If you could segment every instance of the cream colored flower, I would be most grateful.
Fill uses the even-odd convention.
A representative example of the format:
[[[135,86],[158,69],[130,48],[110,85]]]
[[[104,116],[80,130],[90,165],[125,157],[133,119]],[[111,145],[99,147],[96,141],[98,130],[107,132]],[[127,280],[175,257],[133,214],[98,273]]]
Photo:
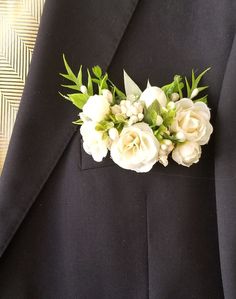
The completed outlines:
[[[147,107],[148,107],[152,104],[154,100],[157,100],[162,107],[165,107],[167,103],[167,99],[165,94],[163,90],[161,88],[154,86],[149,86],[143,91],[140,97],[140,100],[144,102],[146,106]]]
[[[208,107],[205,103],[201,102],[194,102],[190,99],[186,98],[182,98],[182,99],[176,102],[176,116],[171,126],[171,131],[177,133],[181,132],[184,134],[185,140],[197,142],[200,146],[208,143],[210,136],[213,132],[213,128],[210,122],[210,111]]]
[[[98,122],[104,119],[104,118],[110,111],[109,95],[107,98],[105,95],[93,95],[92,97],[91,95],[83,107],[83,115],[84,115],[88,118],[93,121]]]
[[[172,152],[172,156],[173,160],[177,162],[177,163],[187,167],[189,167],[193,164],[198,162],[201,156],[201,147],[198,143],[189,141],[187,141],[181,144],[178,144]]]
[[[112,143],[111,148],[111,156],[114,162],[123,168],[133,170],[137,172],[148,172],[158,160],[158,154],[160,145],[158,141],[155,137],[152,130],[149,125],[143,122],[141,122],[127,127],[123,128],[118,139]]]
[[[83,147],[86,153],[87,153],[92,156],[95,161],[100,162],[101,162],[103,158],[107,155],[108,149],[108,139],[104,140],[102,137],[103,133],[102,132],[95,129],[96,123],[92,121],[86,121],[81,125],[80,130],[81,134],[83,138]]]

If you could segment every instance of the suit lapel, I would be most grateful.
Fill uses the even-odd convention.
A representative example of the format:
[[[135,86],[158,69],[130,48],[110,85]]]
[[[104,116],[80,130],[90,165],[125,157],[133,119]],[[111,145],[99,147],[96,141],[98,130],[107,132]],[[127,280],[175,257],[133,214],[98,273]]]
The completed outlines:
[[[0,254],[1,256],[47,180],[77,128],[70,122],[77,118],[77,111],[58,96],[61,79],[58,74],[64,70],[62,59],[62,53],[66,54],[68,60],[75,70],[82,64],[89,67],[99,63],[104,69],[108,67],[136,7],[138,0],[117,0],[109,1],[103,0],[95,2],[91,0],[81,1],[58,1],[54,0],[46,2],[38,36],[31,65],[12,136],[0,183]]]
[[[236,36],[235,34],[233,42],[224,76],[219,102],[217,116],[217,121],[215,130],[217,134],[216,136],[215,149],[215,187],[217,210],[220,258],[223,284],[225,294],[225,298],[231,298],[235,297],[236,291],[236,283],[235,285],[236,271],[235,265],[236,263],[236,248],[235,244],[236,236],[235,230],[236,224],[236,153],[235,149],[236,141],[235,142],[236,130],[235,113],[236,109],[235,92],[236,62]]]

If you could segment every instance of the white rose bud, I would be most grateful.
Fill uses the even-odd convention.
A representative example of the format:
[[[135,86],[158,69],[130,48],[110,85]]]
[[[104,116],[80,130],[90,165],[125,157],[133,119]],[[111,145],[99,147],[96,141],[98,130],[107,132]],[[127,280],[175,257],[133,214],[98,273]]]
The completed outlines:
[[[156,100],[158,101],[161,106],[165,107],[167,102],[167,100],[166,96],[164,92],[161,88],[154,86],[150,86],[152,87],[147,87],[142,93],[140,97],[140,101],[143,101],[146,105],[148,107]]]
[[[179,100],[180,97],[178,93],[172,93],[170,99],[171,97],[171,101],[175,102]]]
[[[162,145],[161,143],[161,148],[164,152],[165,151],[169,148],[168,147],[167,145],[163,143]]]
[[[192,92],[190,98],[191,99],[197,96],[199,92],[198,88],[195,88]]]
[[[165,140],[161,141],[169,147],[173,145],[172,141],[168,139],[163,139]]]
[[[110,103],[109,103],[107,98],[102,95],[93,95],[92,97],[91,95],[83,107],[83,112],[87,117],[96,122],[98,122],[104,119],[106,115],[110,112]]]
[[[173,110],[175,107],[175,103],[172,101],[171,101],[167,104],[167,108],[171,110]]]
[[[163,123],[163,118],[159,115],[157,115],[156,120],[156,125],[159,126]]]
[[[178,140],[180,142],[184,142],[186,140],[185,135],[184,133],[180,131],[181,132],[178,132],[175,136]]]
[[[190,142],[188,141],[182,144],[178,144],[175,148],[172,153],[172,157],[174,161],[175,161],[179,164],[184,166],[189,167],[193,164],[198,162],[201,156],[201,147],[198,143],[194,142]]]
[[[85,85],[81,85],[80,90],[83,94],[86,94],[87,92],[87,87]]]
[[[143,113],[139,113],[138,116],[138,120],[140,121],[144,118],[144,114]]]

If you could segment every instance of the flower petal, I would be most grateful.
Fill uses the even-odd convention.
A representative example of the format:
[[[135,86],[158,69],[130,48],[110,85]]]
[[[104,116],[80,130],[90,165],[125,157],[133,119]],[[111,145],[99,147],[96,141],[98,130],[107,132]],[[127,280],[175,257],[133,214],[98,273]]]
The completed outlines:
[[[124,69],[123,73],[124,71],[124,82],[125,92],[127,96],[129,95],[133,95],[140,96],[142,92],[140,88],[138,86],[129,76],[125,71]]]

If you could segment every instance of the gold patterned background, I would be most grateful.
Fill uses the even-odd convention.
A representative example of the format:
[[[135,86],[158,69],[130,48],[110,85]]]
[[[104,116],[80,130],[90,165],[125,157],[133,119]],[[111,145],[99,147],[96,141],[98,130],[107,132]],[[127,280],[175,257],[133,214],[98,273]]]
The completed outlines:
[[[38,30],[40,20],[45,0],[0,0],[0,174],[2,170],[6,154],[14,123],[20,102],[33,51]]]

